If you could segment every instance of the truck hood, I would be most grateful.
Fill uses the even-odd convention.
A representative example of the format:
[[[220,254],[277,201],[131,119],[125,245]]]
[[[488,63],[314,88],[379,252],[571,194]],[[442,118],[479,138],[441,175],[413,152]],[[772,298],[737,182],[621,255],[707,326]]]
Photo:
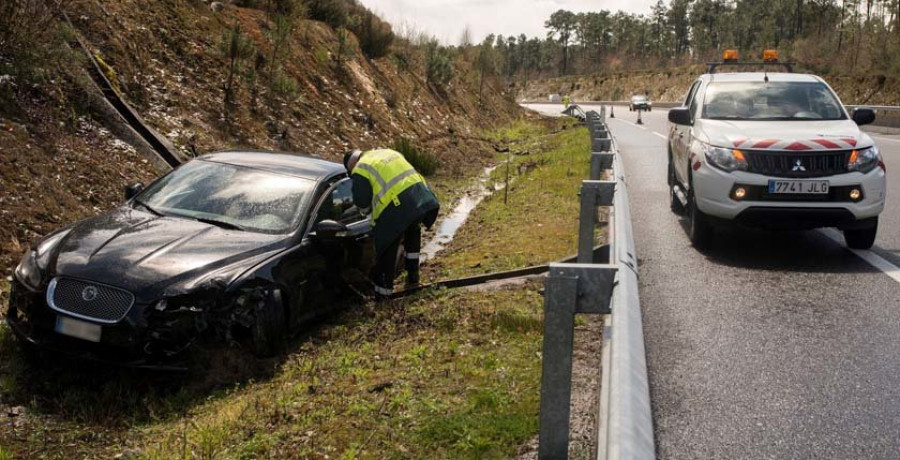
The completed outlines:
[[[258,260],[259,256],[282,249],[287,245],[286,236],[228,230],[189,219],[165,216],[161,217],[123,206],[108,213],[76,223],[57,247],[52,272],[56,275],[95,281],[129,290],[140,300],[153,301],[174,285],[182,285],[249,260]]]
[[[833,150],[844,150],[874,146],[874,141],[851,120],[815,121],[740,121],[697,119],[695,126],[695,132],[698,140],[719,147],[758,150],[792,150],[796,151]]]

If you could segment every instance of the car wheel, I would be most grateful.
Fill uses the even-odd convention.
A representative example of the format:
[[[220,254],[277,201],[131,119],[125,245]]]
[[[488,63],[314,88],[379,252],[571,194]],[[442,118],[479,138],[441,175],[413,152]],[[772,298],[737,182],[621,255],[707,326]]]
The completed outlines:
[[[689,238],[693,246],[698,249],[704,249],[710,246],[713,236],[713,229],[707,216],[698,208],[693,186],[691,178],[691,185],[688,194],[688,201],[689,233]]]
[[[257,357],[264,358],[276,356],[284,349],[287,329],[284,303],[282,299],[281,290],[273,289],[266,297],[266,301],[256,308],[255,319],[252,328],[252,338],[253,352]]]
[[[667,181],[669,189],[670,199],[670,209],[676,214],[680,215],[684,213],[685,209],[681,201],[676,194],[674,189],[677,185],[677,180],[675,176],[675,169],[670,156],[668,163],[668,176]]]
[[[848,247],[852,249],[870,249],[873,245],[877,235],[878,221],[876,217],[874,223],[872,226],[860,229],[848,229],[843,231],[845,241]]]

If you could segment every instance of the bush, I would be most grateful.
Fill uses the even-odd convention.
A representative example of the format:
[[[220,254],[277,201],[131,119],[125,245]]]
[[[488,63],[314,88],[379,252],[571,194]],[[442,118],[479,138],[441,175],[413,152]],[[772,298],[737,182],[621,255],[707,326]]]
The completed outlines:
[[[425,47],[426,75],[426,82],[440,88],[442,88],[448,84],[454,75],[452,57],[449,49],[440,45],[436,39],[432,39],[426,43]]]
[[[383,21],[370,11],[364,9],[356,19],[351,29],[356,35],[363,53],[368,59],[376,59],[387,55],[393,42],[395,37],[390,25]]]
[[[307,0],[307,10],[309,18],[315,20],[323,22],[335,29],[342,27],[348,22],[348,7],[345,0]]]
[[[293,78],[284,74],[283,72],[279,71],[275,75],[271,82],[271,90],[278,95],[287,98],[293,97],[298,91],[298,82]]]
[[[402,154],[411,165],[421,174],[425,176],[431,176],[436,172],[440,165],[438,158],[415,145],[409,138],[401,137],[394,142],[393,149]]]
[[[66,2],[65,0],[2,0],[0,4],[0,75],[9,74],[18,79],[20,83],[27,83],[40,78],[50,69],[54,67],[63,42],[62,32],[58,24],[57,16]]]

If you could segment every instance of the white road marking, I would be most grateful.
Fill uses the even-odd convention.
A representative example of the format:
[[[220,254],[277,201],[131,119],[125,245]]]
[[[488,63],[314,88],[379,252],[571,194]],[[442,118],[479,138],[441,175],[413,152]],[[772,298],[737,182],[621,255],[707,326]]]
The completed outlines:
[[[617,121],[631,125],[635,127],[643,130],[647,130],[647,128],[643,126],[618,118],[607,118],[609,119]]]
[[[861,250],[847,248],[853,253],[900,284],[900,268],[888,261],[871,250]],[[837,230],[831,229],[823,229],[821,232],[837,243],[843,245],[845,244],[843,237]]]
[[[655,132],[651,132],[655,135],[665,140],[666,139],[668,139],[666,135],[659,133]]]

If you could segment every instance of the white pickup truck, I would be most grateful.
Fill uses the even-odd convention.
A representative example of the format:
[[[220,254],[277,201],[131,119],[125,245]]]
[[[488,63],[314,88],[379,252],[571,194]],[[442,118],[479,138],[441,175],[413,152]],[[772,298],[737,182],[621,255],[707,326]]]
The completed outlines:
[[[759,72],[717,73],[712,65],[710,73],[702,75],[692,85],[682,106],[669,111],[669,165],[668,180],[673,211],[689,215],[689,238],[695,247],[702,248],[709,244],[717,226],[735,224],[775,229],[809,229],[831,226],[842,230],[849,248],[870,249],[876,237],[879,215],[884,209],[886,194],[886,170],[877,146],[858,126],[874,122],[875,112],[861,107],[849,115],[831,88],[820,77],[804,74]]]

